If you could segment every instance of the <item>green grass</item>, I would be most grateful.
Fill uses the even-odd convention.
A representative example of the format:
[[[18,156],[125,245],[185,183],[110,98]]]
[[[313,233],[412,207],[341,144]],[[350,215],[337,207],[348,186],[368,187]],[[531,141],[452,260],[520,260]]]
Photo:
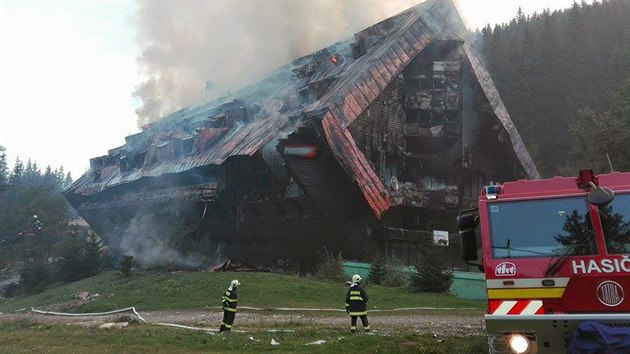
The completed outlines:
[[[141,324],[133,325],[121,330],[105,330],[75,326],[42,324],[25,320],[0,324],[0,347],[3,353],[29,353],[33,352],[62,353],[196,353],[204,352],[221,353],[258,353],[263,352],[286,353],[399,353],[448,354],[453,353],[468,354],[488,352],[485,338],[481,336],[457,337],[445,337],[440,342],[430,335],[402,334],[385,336],[376,334],[372,335],[359,334],[351,335],[344,332],[328,330],[301,330],[291,333],[268,333],[264,332],[232,333],[228,335],[209,335],[199,331],[173,329]],[[305,345],[318,340],[325,340],[326,343],[319,345]],[[272,338],[281,344],[274,346],[270,344]]]
[[[239,289],[239,306],[261,307],[266,308],[281,307],[334,308],[342,309],[347,289],[346,285],[300,277],[280,275],[269,273],[244,273],[222,272],[217,273],[197,272],[158,273],[154,272],[137,273],[128,278],[120,278],[116,272],[106,272],[99,275],[76,282],[55,287],[36,295],[4,300],[0,305],[0,312],[10,313],[23,308],[30,309],[73,300],[78,292],[83,291],[100,295],[96,300],[75,308],[74,312],[98,312],[134,306],[140,311],[190,309],[201,309],[207,306],[219,306],[221,295],[232,279],[238,278],[242,285]],[[365,287],[370,297],[369,310],[419,307],[476,308],[470,313],[479,315],[486,302],[463,300],[451,294],[414,294],[403,288],[389,288],[369,284]]]

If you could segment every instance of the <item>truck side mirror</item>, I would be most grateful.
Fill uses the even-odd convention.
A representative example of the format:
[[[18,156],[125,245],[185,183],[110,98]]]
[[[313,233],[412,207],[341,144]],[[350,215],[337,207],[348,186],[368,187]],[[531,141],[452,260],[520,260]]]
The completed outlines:
[[[472,214],[468,213],[464,213],[457,216],[457,221],[458,227],[460,230],[469,229],[473,229],[477,226],[478,222],[478,217],[477,217]]]
[[[479,220],[478,216],[476,216],[470,213],[460,213],[457,218],[457,224],[458,224],[460,240],[460,251],[465,262],[476,260],[478,259],[477,254],[477,245],[475,229]]]
[[[477,254],[477,249],[476,234],[474,229],[468,229],[459,231],[460,241],[460,250],[464,261],[472,261],[478,259]]]

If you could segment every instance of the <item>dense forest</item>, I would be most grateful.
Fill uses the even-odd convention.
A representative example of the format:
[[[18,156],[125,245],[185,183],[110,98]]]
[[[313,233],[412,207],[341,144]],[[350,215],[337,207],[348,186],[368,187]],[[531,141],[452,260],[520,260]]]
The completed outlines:
[[[503,99],[537,166],[543,177],[558,175],[575,175],[579,168],[591,168],[599,172],[610,172],[607,153],[615,170],[630,170],[630,120],[628,104],[630,89],[627,80],[630,76],[630,0],[609,0],[590,4],[576,3],[569,9],[524,16],[520,10],[512,21],[505,25],[488,26],[478,33],[477,44]]]

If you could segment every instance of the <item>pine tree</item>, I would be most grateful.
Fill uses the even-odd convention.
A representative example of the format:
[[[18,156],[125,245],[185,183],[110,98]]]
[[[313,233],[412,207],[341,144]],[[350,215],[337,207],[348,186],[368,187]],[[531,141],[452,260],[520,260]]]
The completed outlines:
[[[439,293],[448,291],[452,283],[453,277],[452,271],[448,267],[442,258],[440,258],[440,252],[436,251],[438,246],[433,245],[429,245],[424,248],[422,256],[419,260],[415,267],[417,271],[410,278],[410,289],[414,292],[432,292]]]
[[[73,179],[71,175],[71,174],[70,170],[66,175],[63,186],[62,188],[64,189],[71,185],[73,183]]]
[[[9,184],[15,187],[20,185],[22,181],[24,172],[24,166],[21,160],[18,155],[15,162],[14,167],[9,178]]]
[[[0,191],[5,190],[8,183],[8,165],[6,159],[6,151],[5,147],[1,146],[0,147]]]
[[[62,280],[67,282],[79,280],[97,274],[100,266],[100,257],[98,244],[94,238],[81,234],[66,236],[60,245],[61,256],[58,261],[60,271],[59,275]]]
[[[48,165],[45,170],[43,177],[43,184],[47,186],[54,186],[55,184],[55,178],[52,170],[50,165]]]
[[[386,263],[385,256],[381,254],[377,254],[379,255],[375,256],[371,263],[371,267],[369,272],[368,279],[369,282],[377,285],[381,285],[385,279],[386,273]]]

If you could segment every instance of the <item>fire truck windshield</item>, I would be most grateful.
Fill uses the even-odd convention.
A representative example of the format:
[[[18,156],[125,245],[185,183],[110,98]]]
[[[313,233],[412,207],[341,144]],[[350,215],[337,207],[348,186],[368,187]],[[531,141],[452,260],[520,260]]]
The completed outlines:
[[[566,198],[519,201],[495,202],[487,204],[493,258],[550,257],[554,256],[591,255],[598,253],[588,211],[588,203],[585,197],[571,197]]]
[[[630,194],[619,194],[608,206],[600,208],[600,219],[602,223],[603,231],[606,243],[607,251],[610,254],[625,254],[630,253]]]

